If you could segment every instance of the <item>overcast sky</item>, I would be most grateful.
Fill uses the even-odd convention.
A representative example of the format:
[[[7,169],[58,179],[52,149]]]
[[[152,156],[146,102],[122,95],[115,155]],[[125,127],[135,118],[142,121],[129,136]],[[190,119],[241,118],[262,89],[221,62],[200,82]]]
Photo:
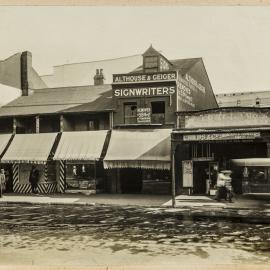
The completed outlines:
[[[202,57],[215,93],[238,91],[253,91],[270,90],[270,7],[187,7],[176,6],[172,7],[0,7],[0,59],[4,59],[17,52],[28,50],[32,52],[33,58],[33,67],[42,75],[51,73],[54,65],[84,61],[100,60],[143,53],[151,43],[169,59]]]

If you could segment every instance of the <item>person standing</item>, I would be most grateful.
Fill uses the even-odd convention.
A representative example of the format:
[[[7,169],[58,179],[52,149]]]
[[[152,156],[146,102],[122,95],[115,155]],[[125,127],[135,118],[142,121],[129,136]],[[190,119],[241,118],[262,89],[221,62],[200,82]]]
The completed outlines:
[[[2,195],[5,190],[6,182],[5,173],[4,169],[1,169],[0,174],[0,197],[2,197]]]
[[[35,166],[33,165],[30,172],[29,181],[31,185],[31,187],[32,193],[37,194],[37,189],[39,178],[39,172]]]

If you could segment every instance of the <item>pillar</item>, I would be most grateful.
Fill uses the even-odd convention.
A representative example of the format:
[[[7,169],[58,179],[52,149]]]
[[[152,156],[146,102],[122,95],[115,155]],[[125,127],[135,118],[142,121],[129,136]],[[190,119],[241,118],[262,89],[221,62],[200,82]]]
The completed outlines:
[[[17,125],[17,121],[16,118],[13,118],[13,134],[16,134]]]
[[[110,130],[111,129],[113,129],[113,112],[110,112],[109,117]]]
[[[65,162],[61,160],[59,162],[59,175],[58,179],[57,188],[58,192],[63,193],[65,192]]]
[[[40,119],[38,115],[37,117],[36,115],[35,120],[36,126],[35,124],[36,128],[36,133],[40,133]]]
[[[60,115],[60,132],[63,132],[64,130],[64,119],[63,115]]]

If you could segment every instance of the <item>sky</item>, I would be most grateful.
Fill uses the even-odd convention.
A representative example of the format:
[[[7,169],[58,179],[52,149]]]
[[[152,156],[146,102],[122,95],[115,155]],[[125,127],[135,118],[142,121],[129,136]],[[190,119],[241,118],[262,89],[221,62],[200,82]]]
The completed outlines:
[[[40,75],[52,73],[53,66],[68,63],[81,62],[106,59],[143,53],[151,44],[165,56],[170,59],[202,57],[215,93],[255,91],[270,90],[270,37],[269,33],[270,25],[270,7],[210,6],[190,7],[186,6],[156,7],[84,7],[1,7],[0,8],[0,59],[5,59],[15,53],[27,50],[32,51],[33,65]]]

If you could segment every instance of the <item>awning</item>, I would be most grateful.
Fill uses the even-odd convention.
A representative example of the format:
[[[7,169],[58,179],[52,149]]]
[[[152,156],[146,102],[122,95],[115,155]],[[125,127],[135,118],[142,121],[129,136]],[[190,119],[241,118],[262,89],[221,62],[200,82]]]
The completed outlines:
[[[232,165],[239,166],[250,167],[252,166],[257,167],[255,166],[262,167],[270,167],[270,158],[247,158],[245,159],[233,159],[230,161],[234,164]]]
[[[117,168],[136,168],[153,169],[170,170],[171,142],[170,137],[172,130],[170,129],[158,129],[150,130],[113,130],[112,133],[107,153],[104,159],[104,168],[108,169]]]
[[[0,155],[2,154],[9,142],[11,138],[12,134],[0,134]]]
[[[88,161],[92,161],[100,159],[105,140],[108,132],[107,130],[101,130],[97,131],[91,131],[69,132],[63,132],[55,154],[54,156],[54,160],[64,160],[68,161],[77,160]]]
[[[1,160],[2,163],[32,163],[43,164],[47,162],[50,153],[56,138],[57,133],[41,133],[37,134],[16,134],[11,143],[9,147]]]

